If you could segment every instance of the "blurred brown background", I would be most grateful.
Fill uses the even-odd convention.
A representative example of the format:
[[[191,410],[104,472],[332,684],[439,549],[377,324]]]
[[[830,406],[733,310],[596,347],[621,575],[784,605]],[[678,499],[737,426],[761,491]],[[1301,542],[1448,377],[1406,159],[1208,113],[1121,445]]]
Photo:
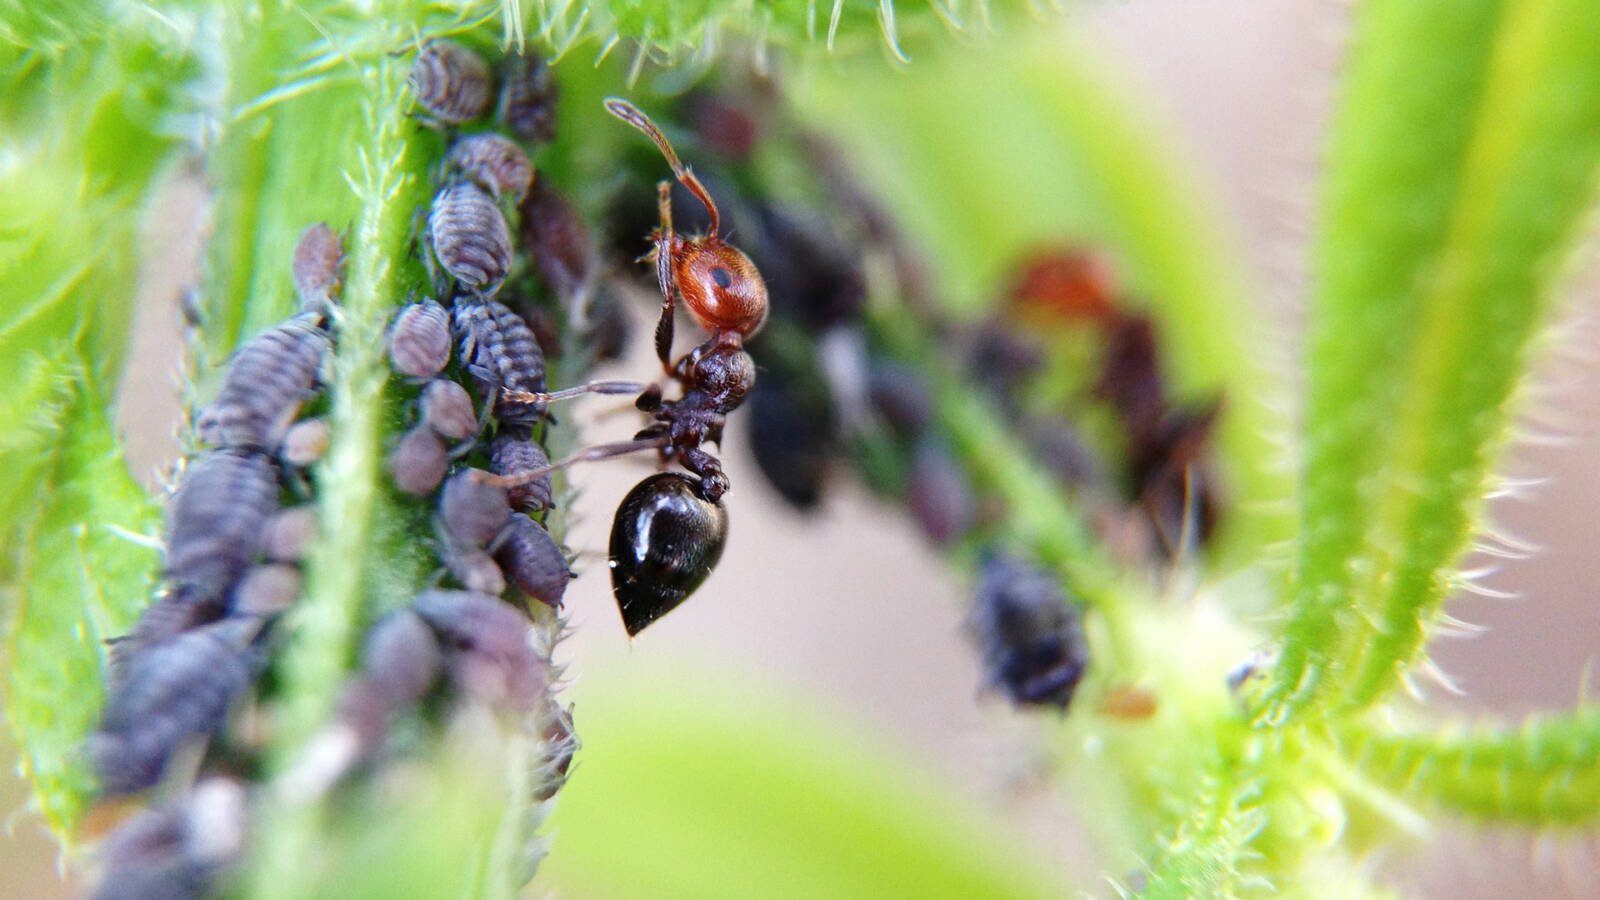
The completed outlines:
[[[979,672],[959,633],[962,586],[949,578],[909,523],[842,478],[814,517],[795,516],[759,481],[736,433],[729,439],[730,471],[748,473],[731,497],[732,544],[713,580],[688,604],[630,649],[616,623],[601,559],[610,510],[641,470],[626,465],[592,467],[577,477],[590,516],[571,537],[587,573],[568,596],[575,636],[568,648],[576,672],[621,672],[659,655],[762,671],[770,681],[828,699],[967,796],[1018,823],[1044,853],[1089,866],[1079,832],[1049,801],[1013,789],[1038,740],[1028,721],[990,703],[974,703]],[[1221,228],[1236,222],[1264,302],[1275,306],[1284,344],[1292,349],[1304,285],[1303,248],[1311,206],[1311,180],[1346,14],[1328,0],[1142,0],[1138,4],[1085,4],[1081,17],[1121,77],[1150,98],[1153,115],[1169,120],[1198,171],[1213,181],[1222,207]],[[1514,600],[1462,597],[1450,613],[1489,630],[1473,639],[1439,641],[1434,656],[1465,694],[1429,689],[1435,700],[1471,714],[1510,716],[1571,705],[1584,687],[1600,633],[1600,573],[1591,561],[1600,495],[1595,421],[1600,405],[1593,360],[1572,359],[1592,344],[1593,329],[1573,326],[1558,340],[1543,403],[1557,412],[1535,429],[1563,439],[1518,445],[1506,470],[1550,479],[1522,501],[1497,501],[1493,518],[1504,530],[1544,548],[1533,560],[1501,563],[1489,585],[1521,594]],[[1402,891],[1429,896],[1591,896],[1600,891],[1593,841],[1454,831],[1431,849],[1400,848],[1375,862]],[[176,287],[193,272],[201,195],[193,183],[170,187],[165,203],[194,214],[167,218],[149,236],[151,251],[123,409],[134,470],[149,476],[175,454]],[[61,896],[52,847],[33,818],[17,811],[0,840],[0,897]],[[1595,278],[1587,278],[1573,300],[1575,318],[1595,312]],[[20,784],[0,781],[0,810],[18,810],[25,801]],[[596,438],[629,428],[614,419],[597,425]]]

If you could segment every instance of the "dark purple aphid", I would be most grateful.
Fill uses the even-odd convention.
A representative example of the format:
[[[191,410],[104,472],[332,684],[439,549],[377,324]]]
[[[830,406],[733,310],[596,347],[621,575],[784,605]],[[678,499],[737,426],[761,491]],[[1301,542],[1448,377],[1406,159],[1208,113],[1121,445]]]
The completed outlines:
[[[449,467],[448,451],[439,436],[427,425],[418,425],[409,431],[397,444],[388,459],[390,473],[398,489],[405,493],[417,496],[430,495],[439,485]]]
[[[309,419],[297,423],[288,430],[283,441],[282,454],[285,461],[294,466],[302,468],[310,466],[325,455],[331,443],[331,429],[324,419]]]
[[[309,549],[316,539],[319,530],[315,505],[307,504],[280,511],[268,521],[264,543],[265,552],[268,559],[278,562],[298,562],[304,559]]]
[[[767,206],[761,210],[761,238],[753,257],[766,276],[770,291],[770,300],[775,313],[794,317],[811,329],[820,332],[838,324],[858,321],[866,301],[866,283],[859,252],[836,236],[821,220],[775,206]]]
[[[309,310],[317,309],[336,298],[343,283],[343,253],[342,238],[325,223],[318,223],[307,228],[302,234],[295,249],[292,264],[292,279],[303,308]]]
[[[604,279],[597,286],[589,306],[589,315],[585,334],[593,357],[597,361],[607,361],[620,359],[626,351],[633,329],[633,324],[622,303],[614,291]]]
[[[971,483],[957,462],[942,445],[932,440],[922,440],[914,452],[908,487],[908,499],[915,517],[926,535],[937,545],[946,546],[965,535],[978,521],[978,504]]]
[[[251,567],[237,586],[230,607],[230,614],[257,617],[269,617],[290,609],[301,594],[302,578],[299,569],[293,565],[282,563],[267,563]]]
[[[554,140],[556,134],[558,90],[557,82],[542,58],[533,54],[511,54],[506,57],[502,70],[502,86],[499,109],[499,118],[518,138],[531,143],[546,143]]]
[[[1065,420],[1030,418],[1023,422],[1021,431],[1032,453],[1054,477],[1064,485],[1076,487],[1098,483],[1105,479],[1094,452],[1085,444],[1071,424]]]
[[[444,438],[463,440],[477,433],[479,424],[471,399],[466,390],[453,380],[436,377],[423,391],[420,399],[423,422]]]
[[[565,591],[573,573],[561,548],[543,526],[521,513],[514,513],[495,552],[495,557],[501,564],[507,577],[521,592],[553,608],[560,608]]]
[[[277,511],[280,488],[276,466],[269,456],[254,453],[216,449],[190,463],[169,506],[166,575],[170,594],[184,603],[220,609],[231,587],[263,550],[267,520]]]
[[[97,730],[89,737],[88,750],[103,795],[123,795],[150,788],[159,782],[173,753],[220,730],[235,697],[248,685],[260,663],[260,654],[252,645],[262,626],[260,618],[232,617],[194,629],[148,647],[128,661],[123,677],[112,687]]]
[[[441,638],[451,679],[463,693],[490,706],[514,710],[530,710],[547,697],[548,668],[534,651],[529,634],[529,622],[523,614],[497,597],[473,592],[432,590],[420,593],[413,603],[414,610]]]
[[[390,335],[390,356],[393,367],[403,374],[418,378],[431,378],[443,370],[449,362],[452,340],[449,314],[444,307],[432,300],[406,306],[397,313]]]
[[[492,88],[492,76],[487,64],[476,52],[451,41],[436,40],[428,42],[419,52],[410,74],[410,81],[418,103],[427,115],[441,123],[453,125],[477,119],[486,113],[490,104]]]
[[[869,398],[875,411],[901,437],[915,437],[921,435],[931,423],[935,412],[933,393],[924,379],[912,370],[894,363],[875,361],[869,376]]]
[[[362,670],[374,679],[386,696],[398,705],[417,701],[429,690],[437,677],[441,664],[441,652],[432,632],[416,613],[408,608],[387,615],[375,624],[364,643],[362,655]]]
[[[980,650],[989,682],[1002,690],[1017,705],[1053,705],[1065,711],[1089,663],[1089,652],[1078,610],[1064,594],[1057,580],[1045,571],[1004,555],[994,555],[983,561],[969,626]]]
[[[464,288],[481,295],[493,294],[508,274],[512,260],[512,241],[506,219],[492,196],[470,181],[459,181],[447,185],[436,194],[429,211],[428,232],[434,256],[443,269]]]
[[[979,328],[973,336],[969,350],[969,370],[974,380],[1007,404],[1012,403],[1024,384],[1041,370],[1045,362],[1043,352],[1034,339],[998,321],[992,321]]]
[[[834,426],[831,403],[822,385],[807,386],[776,365],[766,371],[750,394],[750,445],[759,468],[782,497],[797,509],[808,510],[817,506],[832,467]]]
[[[520,207],[520,242],[540,280],[565,307],[589,286],[597,266],[597,253],[587,225],[568,199],[544,177],[534,183]]]
[[[461,138],[452,147],[446,159],[446,165],[497,199],[508,199],[518,204],[527,193],[535,178],[535,170],[525,151],[513,141],[493,132],[483,132]]]
[[[704,582],[722,555],[729,527],[726,510],[720,503],[706,499],[698,480],[675,472],[663,472],[644,479],[625,496],[615,516],[610,541],[610,567],[614,592],[627,633],[633,636],[677,606]]]
[[[100,874],[93,897],[97,900],[166,900],[210,896],[218,875],[239,857],[244,845],[247,825],[245,791],[241,784],[226,778],[208,778],[175,803],[142,811],[122,824],[97,847],[94,854]]]
[[[503,391],[540,392],[545,390],[545,368],[543,354],[532,332],[523,319],[497,300],[478,303],[458,303],[454,308],[455,327],[461,343],[460,358],[463,366],[474,379],[482,399],[493,402],[495,416],[504,423],[529,425],[537,421],[544,413],[544,404],[508,400]]]
[[[497,475],[543,468],[549,465],[549,460],[542,446],[522,428],[501,429],[489,446],[489,469]],[[549,475],[542,478],[508,488],[507,495],[512,508],[526,512],[538,511],[550,508],[553,504],[553,489]]]
[[[457,541],[478,548],[486,547],[495,541],[507,524],[511,512],[505,489],[484,482],[474,475],[479,471],[468,469],[457,473],[446,482],[439,504],[440,519],[448,534]]]
[[[320,317],[304,313],[250,339],[234,355],[217,396],[200,417],[197,424],[201,439],[212,446],[271,450],[277,447],[302,406],[317,390],[321,367],[330,345],[328,334],[319,325]]]

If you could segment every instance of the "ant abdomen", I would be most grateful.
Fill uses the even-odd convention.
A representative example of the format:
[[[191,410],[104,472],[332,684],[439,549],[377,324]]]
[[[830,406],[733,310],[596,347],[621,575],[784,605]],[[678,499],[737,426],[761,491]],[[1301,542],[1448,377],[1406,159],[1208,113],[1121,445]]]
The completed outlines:
[[[632,636],[678,606],[703,583],[722,555],[728,532],[728,515],[721,503],[706,499],[698,479],[673,472],[663,472],[644,479],[625,496],[615,516],[610,542],[610,566],[614,591],[627,633]]]

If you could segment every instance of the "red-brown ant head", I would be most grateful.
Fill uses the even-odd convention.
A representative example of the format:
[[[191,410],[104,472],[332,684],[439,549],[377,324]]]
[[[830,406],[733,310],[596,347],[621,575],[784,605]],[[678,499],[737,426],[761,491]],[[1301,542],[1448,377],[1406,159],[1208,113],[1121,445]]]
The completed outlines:
[[[673,274],[686,306],[703,328],[712,332],[734,332],[743,337],[753,336],[764,324],[768,311],[767,289],[763,279],[753,262],[743,252],[714,235],[684,240],[681,251],[673,255]]]

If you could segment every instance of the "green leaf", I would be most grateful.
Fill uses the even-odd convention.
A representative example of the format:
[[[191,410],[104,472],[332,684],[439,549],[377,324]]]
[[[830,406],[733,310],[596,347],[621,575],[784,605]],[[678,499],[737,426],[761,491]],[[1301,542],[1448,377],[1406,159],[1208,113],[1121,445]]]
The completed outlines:
[[[1350,728],[1345,751],[1365,777],[1405,795],[1475,820],[1542,826],[1586,827],[1600,819],[1600,707],[1586,706],[1564,714],[1532,717],[1516,729],[1499,726],[1455,727],[1432,733],[1394,733],[1374,728]]]
[[[1267,710],[1271,719],[1333,693],[1329,671],[1348,672],[1340,692],[1346,704],[1359,707],[1383,696],[1421,652],[1428,624],[1448,591],[1449,569],[1469,545],[1492,463],[1508,434],[1508,406],[1590,200],[1600,146],[1600,8],[1588,2],[1368,2],[1359,21],[1334,134],[1316,253],[1317,287],[1312,326],[1301,556],[1292,612]]]
[[[1167,153],[1160,132],[1140,117],[1138,104],[1109,83],[1093,49],[1072,34],[1051,30],[1035,39],[1010,38],[1005,54],[974,55],[953,50],[919,59],[912,73],[875,77],[862,66],[807,69],[792,90],[803,114],[825,133],[837,134],[860,173],[931,262],[941,298],[969,315],[990,306],[1023,256],[1039,246],[1080,241],[1113,249],[1133,296],[1149,299],[1180,394],[1198,399],[1221,392],[1228,400],[1219,435],[1235,551],[1241,559],[1288,536],[1289,478],[1267,436],[1285,426],[1262,402],[1273,395],[1275,381],[1264,369],[1259,316],[1252,312],[1238,252],[1218,230],[1215,206],[1193,187],[1192,174]]]
[[[961,808],[908,771],[907,761],[864,743],[848,722],[819,716],[814,703],[767,693],[728,672],[702,676],[676,667],[630,665],[625,675],[605,682],[588,679],[574,690],[585,749],[552,819],[553,853],[540,870],[540,883],[568,895],[591,897],[1005,897],[1062,896],[1064,888],[1052,867],[1028,860],[998,826]]]
[[[6,719],[21,749],[23,771],[34,785],[37,804],[58,835],[68,840],[93,786],[78,747],[98,716],[107,650],[104,642],[125,632],[150,598],[159,558],[154,542],[159,523],[158,509],[127,471],[106,415],[104,399],[82,383],[74,390],[65,416],[73,423],[52,447],[49,477],[30,485],[39,501],[36,513],[22,530],[15,583],[8,590],[5,656],[7,672]]]

